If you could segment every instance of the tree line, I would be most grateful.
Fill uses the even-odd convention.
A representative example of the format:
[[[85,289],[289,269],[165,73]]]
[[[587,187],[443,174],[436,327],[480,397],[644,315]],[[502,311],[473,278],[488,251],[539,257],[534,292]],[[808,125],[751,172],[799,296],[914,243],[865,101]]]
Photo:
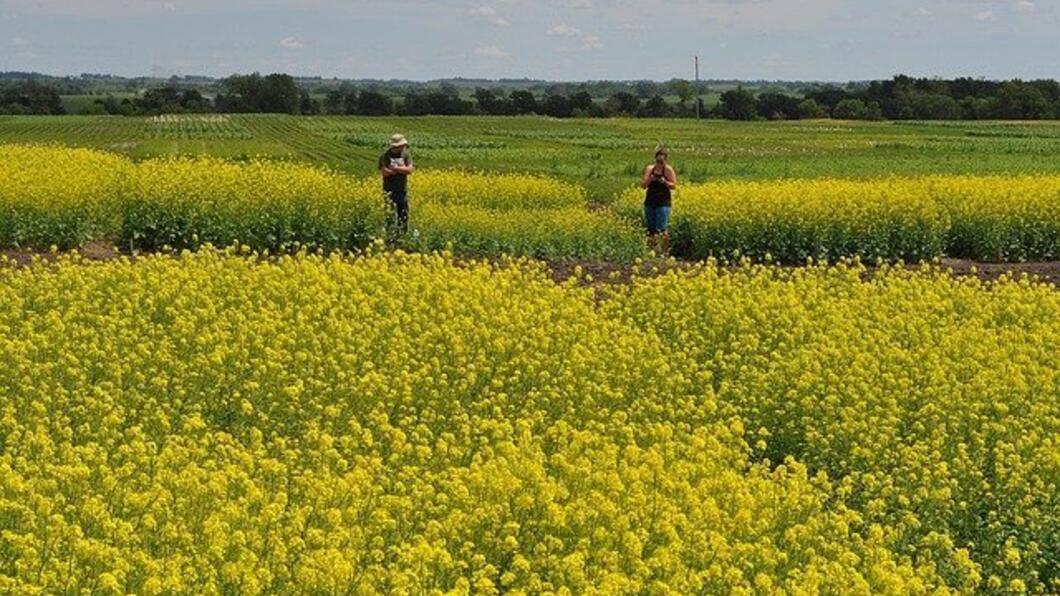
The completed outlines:
[[[1029,120],[1060,119],[1060,82],[1046,79],[1030,81],[1012,80],[999,82],[968,78],[948,80],[911,77],[900,75],[890,80],[843,87],[831,85],[814,86],[802,90],[801,97],[779,93],[753,93],[740,87],[724,92],[715,111],[719,117],[736,120],[825,118],[875,120]]]
[[[1060,83],[1054,80],[1001,81],[965,78],[945,80],[899,75],[889,80],[841,85],[806,84],[796,87],[727,88],[715,105],[707,107],[699,97],[702,88],[680,78],[663,83],[639,82],[624,84],[615,82],[567,83],[546,86],[518,87],[458,86],[449,82],[434,86],[375,83],[363,86],[344,83],[336,87],[307,89],[305,82],[286,74],[235,75],[210,84],[207,96],[192,80],[174,80],[130,97],[107,96],[96,101],[104,112],[117,115],[154,115],[166,113],[260,113],[360,115],[365,116],[407,115],[539,115],[560,118],[587,117],[693,117],[698,113],[704,117],[737,120],[763,120],[828,118],[878,120],[1060,119]],[[31,79],[0,80],[0,114],[64,114],[61,96],[65,87]]]

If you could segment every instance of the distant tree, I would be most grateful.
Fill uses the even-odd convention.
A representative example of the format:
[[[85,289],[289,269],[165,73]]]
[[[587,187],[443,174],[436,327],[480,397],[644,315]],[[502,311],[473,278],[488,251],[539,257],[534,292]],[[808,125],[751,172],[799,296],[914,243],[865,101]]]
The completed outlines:
[[[884,118],[880,104],[874,101],[871,101],[866,104],[865,120],[876,121],[883,120]]]
[[[588,113],[594,106],[592,95],[587,91],[582,90],[574,93],[570,96],[570,103],[573,110],[579,110],[583,112]]]
[[[340,114],[347,113],[346,108],[346,100],[348,93],[352,93],[355,97],[357,92],[353,91],[346,92],[341,89],[337,89],[327,92],[322,106],[324,113],[331,114]]]
[[[558,118],[568,118],[572,116],[574,110],[568,97],[558,93],[550,93],[545,99],[542,105],[542,110],[546,115]]]
[[[509,97],[515,114],[532,114],[538,112],[538,107],[536,99],[531,91],[517,90],[511,92]]]
[[[723,118],[731,120],[740,120],[745,121],[752,120],[756,114],[756,101],[754,95],[740,86],[736,89],[726,91],[721,94],[719,110]]]
[[[307,91],[302,91],[299,100],[299,110],[302,115],[316,115],[321,113],[321,105],[320,101],[314,98]]]
[[[850,98],[840,101],[833,110],[833,117],[838,119],[853,120],[862,120],[867,118],[868,114],[868,109],[865,103],[859,99]]]
[[[683,79],[675,79],[669,83],[671,92],[677,96],[682,107],[693,98],[695,90],[691,82]]]
[[[391,115],[396,111],[393,102],[388,96],[381,92],[373,89],[369,89],[360,92],[356,99],[354,111],[355,114],[366,116],[382,116]]]
[[[262,77],[258,72],[250,75],[234,75],[221,82],[223,92],[218,95],[215,101],[216,109],[221,112],[246,113],[278,113],[299,114],[301,105],[301,93],[291,75],[275,73]]]
[[[812,99],[806,99],[799,103],[798,110],[799,118],[804,119],[815,119],[826,118],[828,114],[826,109],[818,105],[816,101]]]
[[[431,113],[431,106],[426,94],[416,91],[410,91],[405,94],[399,110],[399,114],[413,116],[426,115]]]
[[[298,114],[301,106],[301,94],[293,78],[289,75],[276,73],[265,76],[262,82],[258,111],[265,113],[277,113]]]
[[[638,99],[646,100],[657,94],[657,87],[655,83],[651,81],[637,81],[633,87],[634,93]]]
[[[635,115],[639,112],[641,103],[639,97],[627,92],[617,92],[609,97],[606,104],[607,111],[612,115],[619,116],[631,116]]]
[[[490,115],[511,115],[514,111],[511,102],[491,89],[481,88],[476,88],[474,95],[476,104],[480,113]]]
[[[930,120],[956,120],[962,118],[963,110],[955,99],[947,95],[932,93],[924,93],[914,96],[913,105],[914,114],[917,119]]]
[[[819,105],[829,110],[833,110],[842,100],[850,98],[850,94],[846,91],[838,87],[829,85],[830,86],[816,87],[809,90],[805,93],[805,98],[812,99]]]
[[[763,93],[758,96],[756,104],[757,113],[761,118],[773,120],[782,120],[797,119],[800,117],[799,110],[800,100],[793,96],[780,93],[771,92],[769,93]]]
[[[95,100],[95,103],[101,106],[106,114],[115,115],[132,115],[133,110],[132,109],[131,102],[123,102],[110,94],[104,98]]]
[[[998,90],[996,111],[993,117],[1003,119],[1037,119],[1048,118],[1053,115],[1052,106],[1049,101],[1038,86],[1015,80],[1003,83]]]
[[[199,90],[192,88],[182,88],[172,84],[146,90],[142,96],[131,99],[127,98],[119,100],[111,96],[96,101],[104,113],[115,115],[147,115],[191,113],[207,113],[213,110],[211,102],[203,96]]]
[[[472,113],[475,106],[470,102],[461,99],[452,91],[437,90],[424,92],[411,91],[406,96],[402,111],[403,114],[412,116],[421,115],[464,115]]]
[[[639,110],[638,115],[642,117],[655,118],[668,117],[671,113],[670,107],[661,95],[655,95],[646,102]]]
[[[0,113],[13,114],[54,115],[64,114],[65,110],[57,87],[47,84],[39,83],[33,80],[15,82],[0,87]]]

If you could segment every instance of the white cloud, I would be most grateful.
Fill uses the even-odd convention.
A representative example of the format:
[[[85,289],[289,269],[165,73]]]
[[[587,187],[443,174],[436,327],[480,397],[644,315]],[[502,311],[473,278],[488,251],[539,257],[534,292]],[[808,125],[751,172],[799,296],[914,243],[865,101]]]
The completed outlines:
[[[284,38],[279,41],[280,45],[286,48],[291,49],[301,49],[305,47],[305,44],[293,36],[289,36]]]
[[[177,6],[175,3],[171,2],[166,2],[163,4],[163,8],[168,11],[173,12],[177,11]]]
[[[506,59],[511,57],[511,54],[494,45],[478,47],[474,50],[474,54],[479,57],[498,59]]]
[[[567,37],[576,37],[582,35],[581,30],[575,27],[565,23],[560,23],[549,28],[545,33],[550,36]]]
[[[1029,14],[1035,12],[1037,7],[1035,3],[1029,0],[1020,0],[1016,5],[1019,10],[1025,13]]]
[[[989,10],[985,10],[976,13],[973,17],[976,21],[981,22],[992,22],[998,20],[994,12]]]
[[[581,38],[582,47],[589,50],[600,49],[604,47],[601,38],[597,36],[593,35],[586,35]]]
[[[924,7],[919,7],[914,10],[912,14],[919,17],[927,17],[933,15],[932,11]]]
[[[500,27],[506,27],[510,25],[510,21],[498,13],[494,8],[487,6],[481,6],[467,11],[467,15],[475,17],[487,18],[493,25]]]
[[[18,47],[22,47],[30,45],[28,40],[22,37],[16,36],[10,40],[10,45]]]

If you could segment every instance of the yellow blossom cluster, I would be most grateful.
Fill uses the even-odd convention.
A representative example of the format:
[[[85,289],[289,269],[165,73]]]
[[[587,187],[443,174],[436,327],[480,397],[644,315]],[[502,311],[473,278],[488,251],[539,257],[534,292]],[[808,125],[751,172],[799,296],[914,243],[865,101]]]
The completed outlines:
[[[286,162],[268,161],[232,162],[209,158],[178,158],[145,161],[137,165],[122,201],[122,224],[120,239],[122,245],[145,250],[196,248],[207,243],[219,246],[237,243],[264,249],[288,251],[299,245],[330,250],[364,247],[383,234],[387,212],[381,189],[328,170]]]
[[[574,281],[557,286],[539,263],[453,264],[451,255],[287,256],[266,260],[203,252],[89,263],[73,258],[0,271],[0,576],[0,591],[31,593],[247,594],[266,593],[794,593],[904,594],[962,592],[989,585],[1040,591],[1055,562],[1055,488],[1056,374],[1045,348],[1057,345],[1057,297],[1037,285],[1004,283],[990,291],[930,275],[888,274],[866,285],[856,275],[814,270],[781,278],[763,270],[726,274],[710,269],[643,282],[606,300]],[[1004,536],[996,571],[979,568]]]
[[[1021,278],[988,285],[975,279],[957,279],[939,270],[867,272],[859,266],[783,270],[759,265],[728,274],[708,265],[643,281],[606,304],[608,312],[656,335],[673,352],[682,356],[681,369],[702,383],[700,391],[714,394],[725,413],[741,420],[755,460],[779,461],[791,457],[835,480],[835,496],[894,539],[895,549],[921,563],[931,559],[950,587],[976,586],[987,592],[1055,592],[1060,589],[1060,322],[1060,295],[1054,287]]]
[[[2,146],[0,154],[0,246],[42,248],[53,245],[71,249],[92,240],[113,241],[130,250],[152,251],[242,244],[261,250],[293,252],[302,247],[327,250],[363,248],[384,235],[389,209],[377,178],[354,178],[319,168],[279,161],[232,162],[211,158],[166,158],[136,163],[102,152],[51,147]],[[629,262],[646,252],[638,227],[608,212],[590,212],[584,188],[544,177],[516,174],[486,174],[424,170],[412,177],[412,234],[403,244],[418,251],[449,248],[462,255],[498,256],[504,254],[560,258],[575,258]]]
[[[133,168],[130,162],[118,156],[86,149],[0,145],[0,247],[30,246],[72,248],[116,229],[118,200]]]
[[[409,247],[424,251],[447,249],[462,255],[489,256],[503,254],[557,259],[572,258],[628,262],[646,254],[646,246],[639,228],[609,212],[589,210],[585,191],[581,187],[544,177],[518,174],[479,174],[450,171],[423,171],[409,179],[412,204]]]
[[[672,224],[673,244],[677,253],[696,258],[746,256],[759,260],[803,263],[809,258],[836,260],[846,257],[916,261],[944,255],[994,261],[1048,260],[1060,258],[1060,176],[1029,175],[1025,176],[939,176],[869,180],[832,179],[757,181],[729,181],[683,186],[676,193]],[[619,209],[630,218],[639,217],[644,191],[630,188],[618,201]]]

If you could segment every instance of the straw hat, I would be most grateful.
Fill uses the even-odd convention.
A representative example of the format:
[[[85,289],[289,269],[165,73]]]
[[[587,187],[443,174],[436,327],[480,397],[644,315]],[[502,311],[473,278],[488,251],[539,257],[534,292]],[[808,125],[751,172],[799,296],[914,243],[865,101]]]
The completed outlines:
[[[404,135],[400,134],[394,134],[390,139],[390,148],[396,148],[408,146],[408,142]]]

